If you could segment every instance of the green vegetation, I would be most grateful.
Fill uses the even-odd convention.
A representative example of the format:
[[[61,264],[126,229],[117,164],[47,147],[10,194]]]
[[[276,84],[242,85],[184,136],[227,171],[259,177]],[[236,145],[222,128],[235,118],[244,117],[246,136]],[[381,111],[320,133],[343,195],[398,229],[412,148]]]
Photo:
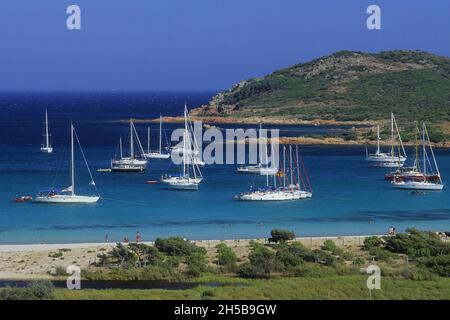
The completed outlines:
[[[249,79],[218,95],[211,101],[210,106],[215,107],[218,114],[223,116],[244,117],[287,117],[292,119],[311,120],[317,119],[345,121],[388,120],[390,112],[394,112],[404,131],[412,129],[412,121],[426,121],[436,125],[431,134],[432,141],[440,141],[450,138],[441,127],[450,121],[450,58],[437,56],[423,51],[400,50],[373,54],[347,51],[343,51],[302,64],[298,64],[275,72],[262,78]],[[205,116],[212,108],[204,108]],[[404,140],[408,140],[412,137],[408,134]]]
[[[219,300],[232,299],[238,300],[255,299],[269,300],[292,299],[370,299],[369,292],[366,286],[367,275],[352,275],[328,276],[324,275],[320,277],[301,277],[279,278],[265,280],[239,279],[240,285],[224,285],[214,288],[203,285],[188,290],[162,290],[158,289],[148,290],[77,290],[73,291],[67,290],[56,290],[56,299],[145,299],[156,300],[167,299],[188,300],[215,299]],[[401,278],[383,277],[381,290],[372,290],[372,299],[378,300],[385,299],[450,299],[450,278],[440,278],[433,280],[413,281]],[[226,277],[215,276],[209,280],[218,283],[225,283],[230,280]]]
[[[235,266],[237,261],[237,257],[234,251],[224,243],[222,242],[216,246],[217,252],[217,261],[220,266],[225,266],[230,270],[236,269],[235,268]]]
[[[269,242],[272,242],[277,243],[281,241],[285,241],[292,240],[295,238],[295,234],[293,231],[281,230],[275,229],[271,231],[271,238],[269,238]]]
[[[99,254],[99,261],[96,266],[101,270],[83,270],[83,277],[89,280],[159,280],[176,281],[200,276],[202,272],[207,271],[206,250],[197,246],[189,241],[179,237],[174,237],[166,239],[157,239],[154,246],[143,244],[130,243],[126,246],[119,242],[111,252]]]
[[[368,299],[368,293],[366,285],[367,275],[364,268],[371,264],[376,263],[382,270],[382,290],[374,290],[373,295],[374,299],[450,299],[450,243],[445,242],[435,233],[410,229],[405,233],[383,237],[367,237],[361,247],[351,247],[340,246],[330,240],[324,241],[321,247],[308,247],[297,241],[287,240],[286,235],[292,235],[278,229],[270,235],[283,235],[281,240],[274,244],[267,244],[251,241],[244,257],[237,255],[234,249],[221,242],[212,250],[208,251],[187,240],[178,237],[158,240],[154,247],[143,244],[118,245],[108,253],[100,253],[98,263],[88,270],[83,271],[83,279],[98,280],[159,280],[198,283],[197,287],[185,290],[85,290],[74,292],[63,290],[56,290],[56,298],[82,299],[229,299]],[[52,299],[54,290],[48,285],[33,284],[26,289],[8,288],[0,290],[0,299]],[[210,287],[209,283],[215,283],[214,287]]]
[[[26,288],[22,288],[8,287],[0,290],[0,300],[50,300],[55,299],[54,287],[52,283],[48,281],[34,281],[30,282]]]

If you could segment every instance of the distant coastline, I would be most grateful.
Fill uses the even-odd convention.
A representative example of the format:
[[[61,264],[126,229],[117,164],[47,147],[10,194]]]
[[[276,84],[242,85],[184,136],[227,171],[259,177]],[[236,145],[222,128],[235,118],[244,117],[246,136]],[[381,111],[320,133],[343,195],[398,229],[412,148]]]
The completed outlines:
[[[191,120],[196,121],[201,121],[205,124],[212,125],[218,125],[222,124],[233,125],[257,125],[261,124],[270,125],[295,125],[332,126],[362,126],[373,127],[380,123],[380,121],[343,121],[318,119],[310,120],[304,120],[281,117],[251,117],[245,118],[228,116],[226,117],[215,116],[217,117],[207,116],[191,116]],[[280,137],[280,144],[322,145],[345,146],[365,145],[372,146],[376,145],[376,140],[358,139],[347,139],[336,137],[317,136],[313,137],[305,136],[300,136],[296,137]],[[184,117],[176,117],[171,116],[162,118],[164,123],[183,123]],[[444,148],[450,148],[450,141],[443,141],[431,144],[435,147]],[[157,123],[160,119],[134,119],[134,123]],[[403,141],[404,146],[414,146],[414,141]],[[389,142],[385,141],[380,141],[380,146],[389,146]],[[130,119],[123,119],[119,122],[128,122]]]

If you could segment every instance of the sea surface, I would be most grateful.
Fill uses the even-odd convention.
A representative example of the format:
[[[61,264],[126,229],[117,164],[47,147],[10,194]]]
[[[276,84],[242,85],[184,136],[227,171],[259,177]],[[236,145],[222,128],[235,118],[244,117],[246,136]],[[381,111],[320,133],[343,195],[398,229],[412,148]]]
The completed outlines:
[[[192,239],[225,239],[267,237],[271,229],[278,228],[293,230],[299,236],[322,236],[384,234],[391,225],[400,230],[412,227],[430,230],[450,230],[450,196],[448,187],[441,191],[415,195],[408,191],[396,190],[383,179],[386,169],[369,167],[364,160],[365,150],[364,146],[300,146],[314,191],[314,198],[302,201],[269,203],[235,201],[233,196],[249,189],[251,185],[264,184],[265,178],[236,174],[236,165],[209,165],[202,169],[205,180],[197,193],[168,190],[162,185],[145,184],[147,180],[156,180],[163,173],[176,173],[178,169],[170,161],[150,160],[147,172],[132,174],[96,172],[97,168],[107,168],[117,151],[119,137],[127,138],[129,126],[120,120],[131,118],[147,119],[165,115],[181,115],[185,101],[192,108],[208,101],[214,92],[111,92],[4,92],[0,94],[0,244],[31,243],[103,242],[107,234],[110,241],[119,241],[126,237],[134,239],[136,232],[140,232],[144,240],[153,240],[158,237],[181,236]],[[57,186],[65,187],[69,186],[69,121],[74,123],[85,154],[102,198],[99,203],[90,205],[54,205],[31,203],[16,203],[12,201],[16,196],[37,194],[39,190]],[[327,134],[340,127],[330,126],[279,126],[281,136],[295,136],[307,134]],[[91,193],[92,189],[81,155],[77,152],[77,185],[80,193]],[[41,153],[44,111],[48,108],[51,136],[54,152],[49,155]],[[450,150],[437,149],[436,154],[444,180],[450,176]],[[147,124],[137,122],[136,126],[145,149]],[[151,124],[151,146],[156,149],[158,136],[158,124]],[[164,124],[164,136],[168,136],[179,124]]]

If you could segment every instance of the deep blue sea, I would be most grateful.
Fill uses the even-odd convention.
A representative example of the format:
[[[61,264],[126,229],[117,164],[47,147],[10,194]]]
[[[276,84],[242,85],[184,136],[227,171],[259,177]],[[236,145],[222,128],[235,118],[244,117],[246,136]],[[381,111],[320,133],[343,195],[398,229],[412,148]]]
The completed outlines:
[[[369,167],[364,160],[365,148],[357,146],[302,146],[301,150],[314,188],[314,198],[304,201],[269,203],[234,201],[233,196],[249,189],[256,177],[235,174],[236,165],[213,165],[202,168],[205,179],[198,192],[184,192],[168,190],[161,185],[148,185],[145,181],[156,179],[164,172],[176,172],[176,168],[167,161],[150,161],[147,172],[138,174],[100,173],[95,170],[108,167],[117,149],[119,136],[128,136],[128,124],[117,121],[129,118],[155,118],[160,115],[181,115],[185,100],[191,108],[206,103],[214,93],[170,92],[155,93],[110,91],[112,92],[2,92],[0,98],[0,243],[44,243],[103,242],[107,233],[111,241],[119,241],[127,235],[131,240],[139,230],[144,240],[177,235],[192,239],[221,239],[267,237],[271,229],[278,228],[293,230],[299,236],[384,234],[391,225],[400,230],[411,227],[433,230],[450,230],[449,190],[414,195],[407,191],[395,190],[383,178],[386,169]],[[58,185],[68,186],[69,122],[73,121],[102,198],[99,203],[91,205],[49,205],[33,203],[15,203],[11,201],[18,195],[36,195],[38,190]],[[295,136],[305,134],[326,134],[337,128],[330,126],[279,126],[281,136]],[[48,109],[54,154],[42,154],[39,149],[42,141],[44,110]],[[450,150],[437,149],[436,152],[444,180],[450,176]],[[77,155],[77,182],[80,187],[90,182],[80,156]],[[145,147],[147,124],[136,123],[136,126]],[[158,124],[152,124],[152,147],[157,148]],[[169,136],[177,124],[164,124],[165,135]]]

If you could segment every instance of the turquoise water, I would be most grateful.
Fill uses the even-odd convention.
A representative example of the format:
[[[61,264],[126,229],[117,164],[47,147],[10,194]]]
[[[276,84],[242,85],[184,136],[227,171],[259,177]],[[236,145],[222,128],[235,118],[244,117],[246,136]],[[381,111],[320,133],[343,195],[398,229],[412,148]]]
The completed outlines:
[[[133,174],[107,173],[96,172],[97,168],[107,167],[116,149],[119,134],[126,136],[128,127],[113,120],[128,118],[128,110],[124,107],[114,112],[101,105],[89,110],[74,110],[69,114],[60,111],[53,105],[61,105],[61,100],[48,105],[55,150],[54,154],[48,155],[39,152],[42,131],[41,116],[42,107],[27,103],[20,104],[19,110],[3,109],[1,114],[0,146],[0,243],[40,243],[103,242],[106,234],[111,241],[118,241],[127,235],[131,240],[139,230],[144,240],[177,235],[193,239],[221,239],[266,237],[273,228],[291,229],[299,236],[375,234],[385,233],[391,224],[399,230],[411,227],[434,230],[450,230],[449,190],[414,195],[407,191],[395,190],[383,178],[385,170],[381,168],[370,168],[364,160],[365,148],[356,146],[301,146],[302,152],[314,190],[314,198],[302,201],[273,203],[241,202],[233,200],[234,195],[249,189],[252,183],[264,182],[264,178],[235,174],[235,165],[211,165],[203,169],[205,180],[198,192],[182,192],[169,190],[160,185],[149,185],[144,181],[156,179],[163,173],[177,171],[169,162],[155,160],[150,162],[148,172]],[[55,185],[68,186],[68,122],[74,119],[81,142],[103,199],[99,203],[91,205],[49,205],[33,203],[13,203],[12,199],[18,195],[35,195],[38,190]],[[159,113],[158,106],[163,103],[153,96],[144,101],[142,109],[132,111],[142,117],[153,117]],[[331,130],[327,127],[287,126],[282,128],[281,136]],[[443,177],[450,177],[450,151],[436,150]],[[179,113],[183,105],[171,96],[164,96],[165,105],[173,105],[166,112]],[[79,186],[86,185],[89,181],[80,161],[77,165]],[[146,125],[136,124],[144,141]],[[156,146],[156,127],[154,124],[152,145]],[[166,125],[168,135],[176,125]],[[207,100],[207,95],[198,96],[198,101]]]

